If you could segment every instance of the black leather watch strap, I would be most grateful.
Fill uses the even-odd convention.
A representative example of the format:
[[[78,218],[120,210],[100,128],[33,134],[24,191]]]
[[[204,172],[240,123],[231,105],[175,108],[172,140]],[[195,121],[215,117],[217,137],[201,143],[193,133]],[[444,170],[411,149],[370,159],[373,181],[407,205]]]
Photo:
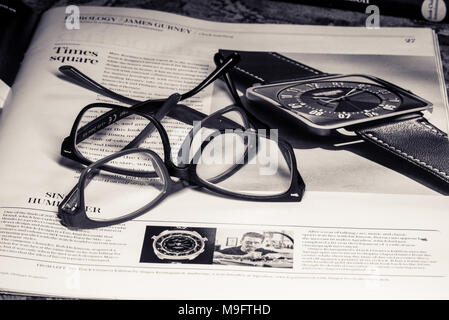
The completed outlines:
[[[236,51],[226,50],[218,50],[225,57],[234,52],[240,53],[240,62],[232,69],[231,74],[233,80],[239,90],[243,91],[257,83],[265,84],[274,82],[300,80],[326,75],[327,74],[298,62],[275,52]]]
[[[403,164],[408,166],[412,172],[419,171],[423,178],[437,182],[438,188],[449,192],[449,141],[446,134],[431,124],[419,113],[403,116],[405,117],[391,118],[385,121],[366,123],[358,127],[347,128],[354,131],[366,141],[374,146],[388,151],[388,153],[405,160]],[[263,84],[308,79],[316,77],[321,77],[327,74],[281,55],[275,52],[258,52],[221,50],[222,55],[226,56],[233,52],[238,52],[242,60],[232,69],[231,74],[233,80],[239,89],[244,92],[249,87],[257,83]]]
[[[365,140],[383,148],[396,155],[421,168],[447,183],[449,183],[449,141],[446,134],[431,124],[423,117],[416,118],[374,125],[361,129],[355,131]]]

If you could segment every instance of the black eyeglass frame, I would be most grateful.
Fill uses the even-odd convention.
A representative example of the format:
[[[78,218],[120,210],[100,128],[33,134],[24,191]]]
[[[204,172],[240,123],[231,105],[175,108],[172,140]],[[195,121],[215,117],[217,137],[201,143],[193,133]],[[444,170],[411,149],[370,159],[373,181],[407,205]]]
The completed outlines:
[[[120,151],[110,155],[96,162],[85,168],[80,176],[79,181],[60,204],[58,207],[58,216],[62,225],[72,230],[97,228],[110,226],[128,221],[146,213],[162,201],[169,195],[184,187],[185,181],[181,180],[176,182],[171,179],[167,169],[162,160],[153,150],[138,148],[133,148]],[[146,153],[150,155],[152,159],[153,165],[157,172],[157,176],[163,179],[164,187],[160,194],[148,204],[138,210],[116,219],[102,221],[90,219],[86,212],[86,208],[84,190],[86,185],[86,181],[91,173],[96,170],[104,164],[115,159],[133,153]],[[154,174],[150,172],[148,173],[142,172],[137,176],[151,178],[155,178]]]
[[[129,109],[140,111],[153,116],[160,121],[166,114],[177,120],[190,125],[195,121],[201,121],[210,117],[192,108],[178,103],[180,101],[188,98],[194,95],[221,76],[225,79],[228,79],[227,70],[231,68],[237,64],[240,58],[237,53],[231,55],[224,60],[219,52],[214,57],[216,65],[216,69],[210,74],[199,84],[191,90],[183,94],[176,94],[172,95],[166,99],[149,100],[141,102],[125,97],[104,87],[75,68],[71,66],[62,66],[59,70],[69,78],[76,81],[82,85],[82,86],[101,94],[126,103],[135,103]],[[61,146],[61,154],[62,156],[85,165],[89,165],[93,162],[88,160],[78,153],[74,147],[73,140],[73,127],[70,136],[65,138]],[[228,119],[224,118],[220,119],[214,118],[215,121],[208,121],[208,124],[215,129],[230,128],[226,126],[232,125]],[[112,112],[100,116],[88,123],[87,126],[95,127],[103,122],[107,119],[116,116]],[[119,106],[109,103],[98,103],[88,105],[87,107],[96,105],[107,107],[109,106],[114,107]],[[178,95],[176,103],[169,105],[166,104],[174,95]],[[232,95],[234,96],[232,84],[226,81]],[[237,105],[241,103],[237,96]],[[117,116],[116,120],[121,119]],[[182,116],[178,115],[182,112]]]
[[[161,111],[169,98],[165,99],[151,99],[144,101],[140,101],[126,97],[107,88],[98,83],[74,67],[69,65],[63,65],[58,70],[69,79],[75,82],[81,86],[105,96],[127,104],[132,104],[129,108],[144,112],[155,116],[160,120],[166,115],[172,118],[190,125],[195,121],[199,121],[207,117],[207,115],[185,105],[177,103],[168,108],[162,112]],[[209,74],[203,81],[187,92],[178,95],[178,102],[187,99],[197,94],[217,79],[227,74],[228,70],[232,68],[239,62],[240,58],[238,53],[232,54],[224,59],[220,53],[215,53],[214,60],[217,68]],[[70,156],[70,150],[66,149],[65,138],[61,147],[61,155],[77,161]],[[110,115],[106,114],[92,121],[100,121]]]
[[[181,167],[174,164],[171,158],[171,147],[167,132],[157,119],[147,114],[121,106],[112,107],[109,103],[102,107],[113,108],[119,112],[125,112],[129,114],[135,114],[146,118],[153,123],[161,138],[164,152],[164,161],[152,150],[141,148],[124,149],[88,165],[83,171],[77,184],[61,203],[59,207],[58,214],[62,224],[71,229],[105,227],[133,219],[147,212],[170,194],[190,185],[201,187],[218,194],[236,199],[267,202],[296,202],[301,201],[305,188],[304,182],[297,168],[295,155],[293,149],[289,143],[280,139],[277,141],[279,148],[290,167],[291,175],[289,189],[282,194],[258,196],[238,193],[225,190],[206,182],[197,175],[195,157],[193,157],[189,165]],[[85,211],[84,194],[84,188],[88,173],[99,169],[124,175],[153,178],[159,176],[164,178],[165,187],[160,196],[142,208],[122,218],[110,221],[98,221],[89,219]],[[148,152],[156,162],[155,168],[159,172],[139,172],[113,167],[103,166],[108,162],[124,155],[139,152]],[[205,122],[215,117],[219,117],[228,112],[237,111],[245,118],[246,114],[244,110],[237,106],[230,106],[213,113],[201,122]],[[69,140],[74,144],[78,125],[84,113],[88,110],[102,105],[100,102],[85,107],[76,118]],[[198,152],[203,150],[211,140],[203,142]],[[72,146],[79,158],[86,159]],[[226,129],[216,130],[219,134],[226,133]],[[179,178],[179,182],[172,180],[171,176]],[[259,134],[254,131],[257,139]]]
[[[160,136],[163,147],[164,156],[163,160],[169,171],[170,175],[187,181],[197,185],[201,184],[200,180],[194,178],[197,174],[191,174],[192,168],[196,170],[196,163],[191,163],[188,165],[178,166],[172,161],[171,154],[171,144],[166,130],[158,120],[152,116],[139,111],[120,106],[112,106],[111,104],[93,103],[83,108],[76,118],[67,141],[75,157],[82,163],[88,166],[94,162],[85,158],[78,150],[75,145],[77,133],[77,129],[83,116],[89,109],[98,108],[109,108],[114,111],[123,113],[127,115],[137,115],[146,118],[154,125]],[[243,117],[245,125],[250,125],[246,117],[246,113],[242,108],[232,105],[214,112],[199,123],[200,126],[214,119],[219,119],[213,122],[221,122],[222,115],[234,111],[238,112]],[[303,184],[304,183],[296,167],[296,161],[293,149],[289,143],[279,138],[278,143],[280,148],[283,147],[290,157],[290,161],[293,165],[292,170],[300,178],[298,181]],[[139,172],[114,167],[102,166],[101,169],[114,173],[132,176],[139,176]],[[227,129],[243,128],[238,124],[234,122],[234,127],[227,126],[226,129],[217,129],[216,133],[226,133]],[[204,141],[201,146],[202,150],[210,141]],[[192,139],[192,130],[187,136]],[[96,127],[96,129],[101,130],[101,127]],[[232,193],[228,195],[236,195]]]

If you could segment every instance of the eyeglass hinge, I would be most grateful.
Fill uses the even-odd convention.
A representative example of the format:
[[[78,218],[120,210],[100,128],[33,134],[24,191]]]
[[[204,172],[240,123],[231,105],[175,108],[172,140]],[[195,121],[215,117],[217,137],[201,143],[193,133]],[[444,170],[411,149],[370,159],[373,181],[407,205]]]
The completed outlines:
[[[297,197],[301,196],[297,193],[293,193],[291,194],[290,195],[290,196]]]

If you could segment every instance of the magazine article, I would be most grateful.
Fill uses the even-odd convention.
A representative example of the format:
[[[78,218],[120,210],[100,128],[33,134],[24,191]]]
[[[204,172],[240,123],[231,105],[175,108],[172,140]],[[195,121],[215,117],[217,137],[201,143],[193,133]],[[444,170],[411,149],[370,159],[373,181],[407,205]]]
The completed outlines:
[[[372,30],[363,28],[214,23],[150,10],[80,7],[80,29],[68,30],[65,24],[65,8],[50,9],[42,18],[0,118],[0,262],[0,289],[6,292],[89,298],[158,299],[207,299],[434,298],[449,298],[449,237],[448,198],[436,190],[356,152],[360,141],[336,146],[297,137],[291,140],[300,173],[307,186],[302,202],[262,202],[237,200],[218,196],[197,188],[185,188],[171,195],[147,213],[133,220],[109,227],[89,230],[71,230],[63,226],[57,216],[58,206],[77,182],[84,166],[61,156],[61,143],[69,134],[76,117],[83,107],[96,102],[105,102],[128,106],[68,81],[58,69],[64,65],[71,65],[111,90],[136,100],[164,98],[175,92],[185,92],[199,83],[215,68],[213,56],[219,49],[274,52],[331,74],[369,74],[397,84],[432,102],[433,109],[425,112],[426,119],[447,133],[447,102],[438,47],[434,33],[431,29],[387,28]],[[184,102],[191,108],[209,114],[233,103],[222,80],[218,81]],[[179,121],[166,117],[161,121],[173,145],[179,145],[190,129],[182,127]],[[132,205],[133,193],[105,199],[105,205]],[[190,247],[181,260],[174,258],[169,249],[181,251]],[[102,207],[87,209],[101,212]]]

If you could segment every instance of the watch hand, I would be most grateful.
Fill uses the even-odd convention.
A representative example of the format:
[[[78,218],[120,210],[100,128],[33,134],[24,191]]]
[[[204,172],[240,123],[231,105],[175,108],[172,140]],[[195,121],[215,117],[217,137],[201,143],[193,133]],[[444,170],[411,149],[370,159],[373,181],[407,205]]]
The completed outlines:
[[[349,92],[342,96],[331,100],[337,100],[346,98],[354,96],[365,92],[366,91],[360,90],[362,91],[357,91],[356,87],[355,89],[354,87],[353,89],[349,91]]]
[[[323,103],[327,104],[333,102],[338,101],[345,98],[350,97],[363,93],[365,91],[359,91],[353,92],[358,89],[354,88],[346,94],[342,96],[336,98],[322,97],[313,97],[314,99],[318,99],[322,101]],[[328,99],[329,100],[324,100],[324,99]]]
[[[345,96],[352,95],[350,94],[357,90],[358,89],[355,88],[351,89],[347,94],[346,92]]]
[[[363,91],[359,91],[349,95],[349,93],[343,97],[350,97],[366,92],[362,90]]]
[[[351,92],[352,93],[357,89],[355,88],[354,88],[349,91],[349,92],[342,96],[334,98],[324,97],[312,97],[315,99],[319,99],[326,103],[331,103],[329,102],[337,101],[346,97],[351,96]],[[328,99],[327,101],[323,101],[323,99]]]
[[[326,100],[324,99],[331,100],[338,99],[341,97],[336,98],[324,97],[312,97],[313,99]]]
[[[317,99],[324,103],[329,103],[335,101],[336,101],[342,98],[342,97],[335,98],[323,97],[312,97],[313,99]],[[327,100],[324,99],[329,99]]]

